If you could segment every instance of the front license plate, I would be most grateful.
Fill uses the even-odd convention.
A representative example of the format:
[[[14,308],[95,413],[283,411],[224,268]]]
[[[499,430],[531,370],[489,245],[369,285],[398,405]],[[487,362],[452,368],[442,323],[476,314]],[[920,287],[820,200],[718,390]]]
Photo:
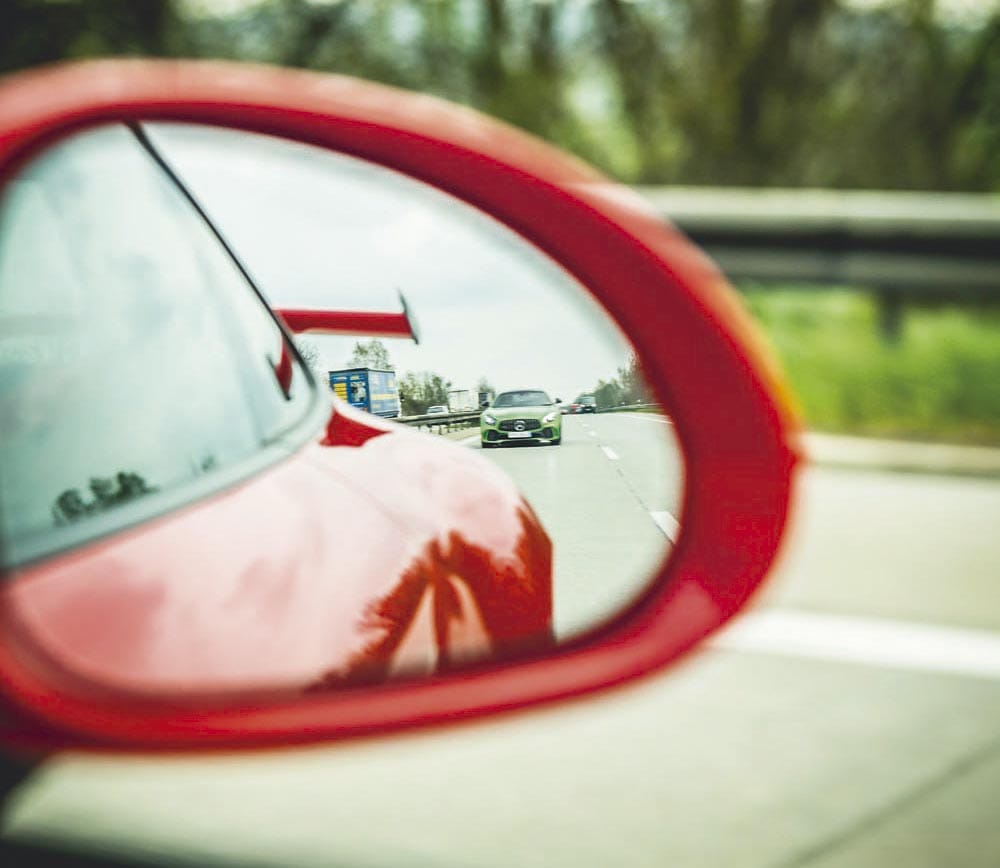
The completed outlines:
[[[532,433],[525,431],[523,432],[509,432],[508,435],[509,438],[530,438]]]

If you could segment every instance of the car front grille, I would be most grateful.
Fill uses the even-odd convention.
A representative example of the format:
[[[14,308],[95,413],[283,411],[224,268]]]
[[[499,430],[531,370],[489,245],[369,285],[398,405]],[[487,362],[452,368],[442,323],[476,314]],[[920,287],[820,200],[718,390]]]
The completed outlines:
[[[508,432],[520,430],[527,431],[538,430],[541,426],[540,420],[534,419],[517,419],[515,420],[504,420],[499,423],[499,430]]]

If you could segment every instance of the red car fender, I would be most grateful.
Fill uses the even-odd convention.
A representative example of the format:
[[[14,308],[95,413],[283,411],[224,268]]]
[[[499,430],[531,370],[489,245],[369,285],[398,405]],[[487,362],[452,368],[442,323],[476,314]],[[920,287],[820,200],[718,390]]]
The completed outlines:
[[[79,692],[118,690],[142,693],[275,689],[314,690],[338,684],[372,683],[394,676],[443,671],[461,661],[502,656],[552,643],[551,543],[528,506],[505,475],[471,451],[360,413],[339,401],[320,440],[242,485],[149,523],[15,573],[0,591],[0,617],[26,658],[57,671]]]

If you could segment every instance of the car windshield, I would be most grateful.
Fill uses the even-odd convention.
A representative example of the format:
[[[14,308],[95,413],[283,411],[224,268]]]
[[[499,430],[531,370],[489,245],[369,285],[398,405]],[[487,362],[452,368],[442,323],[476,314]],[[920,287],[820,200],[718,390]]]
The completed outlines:
[[[524,407],[546,405],[550,405],[552,402],[547,394],[542,391],[513,391],[500,394],[494,403],[494,407]]]
[[[583,395],[578,399],[578,403],[588,405],[592,405],[596,404],[596,398],[592,395]]]

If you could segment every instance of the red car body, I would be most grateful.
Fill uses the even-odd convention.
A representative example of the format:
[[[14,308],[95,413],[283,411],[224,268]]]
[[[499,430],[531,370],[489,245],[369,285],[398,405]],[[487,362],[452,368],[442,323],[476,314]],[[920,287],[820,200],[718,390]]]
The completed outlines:
[[[288,310],[268,315],[249,277],[179,179],[126,126],[115,124],[116,172],[133,157],[174,196],[147,207],[172,207],[192,226],[191,241],[174,260],[143,259],[145,280],[119,265],[126,249],[135,258],[169,244],[164,232],[126,238],[101,226],[102,215],[122,212],[122,199],[54,180],[51,166],[19,181],[37,200],[71,187],[74,199],[94,202],[87,221],[89,251],[107,270],[90,269],[71,231],[53,235],[52,255],[66,249],[70,281],[9,268],[0,284],[0,337],[8,351],[0,361],[0,433],[8,450],[0,466],[5,491],[0,619],[19,646],[18,656],[75,684],[77,691],[186,696],[276,691],[294,693],[441,673],[461,664],[547,648],[552,642],[552,545],[531,509],[506,475],[471,451],[357,411],[308,378],[283,328],[336,330],[356,334],[413,334],[407,315]],[[168,274],[184,274],[181,255],[236,281],[228,294],[198,296],[201,305],[221,305],[223,321],[253,315],[268,335],[270,373],[254,383],[293,402],[295,435],[261,433],[239,460],[223,450],[223,468],[209,445],[202,473],[174,477],[151,456],[199,427],[235,428],[242,405],[223,404],[213,385],[223,379],[249,386],[223,349],[258,340],[237,329],[188,333],[218,343],[217,355],[180,389],[153,389],[120,369],[142,366],[135,351],[178,331],[172,322],[192,318],[177,276],[166,294],[148,278],[154,261]],[[128,353],[107,343],[91,362],[47,368],[15,352],[19,344],[101,345],[101,324],[113,320],[132,339]],[[65,227],[49,211],[13,208],[2,215],[8,250],[32,227]],[[91,280],[94,273],[110,274],[128,288],[117,309]],[[152,445],[117,414],[125,400],[130,414],[159,429]],[[159,305],[157,316],[143,320],[129,305],[133,299]],[[143,190],[131,187],[127,215],[138,222]],[[40,283],[47,288],[26,309],[25,290]],[[167,368],[184,370],[180,355],[163,353]],[[203,415],[213,398],[231,413]],[[46,511],[54,483],[48,467],[64,491]],[[201,243],[211,244],[215,261],[207,266]],[[196,454],[187,445],[176,452],[181,463]],[[16,547],[25,538],[41,541],[37,549]],[[115,253],[99,246],[102,228]],[[194,352],[174,339],[175,352]],[[83,483],[90,471],[91,501]]]
[[[146,525],[16,572],[5,583],[0,600],[0,617],[30,639],[36,653],[90,682],[130,691],[216,691],[290,687],[304,690],[443,671],[460,662],[546,647],[552,639],[551,545],[537,518],[506,476],[472,452],[369,416],[337,400],[326,428],[295,455],[241,485]]]

